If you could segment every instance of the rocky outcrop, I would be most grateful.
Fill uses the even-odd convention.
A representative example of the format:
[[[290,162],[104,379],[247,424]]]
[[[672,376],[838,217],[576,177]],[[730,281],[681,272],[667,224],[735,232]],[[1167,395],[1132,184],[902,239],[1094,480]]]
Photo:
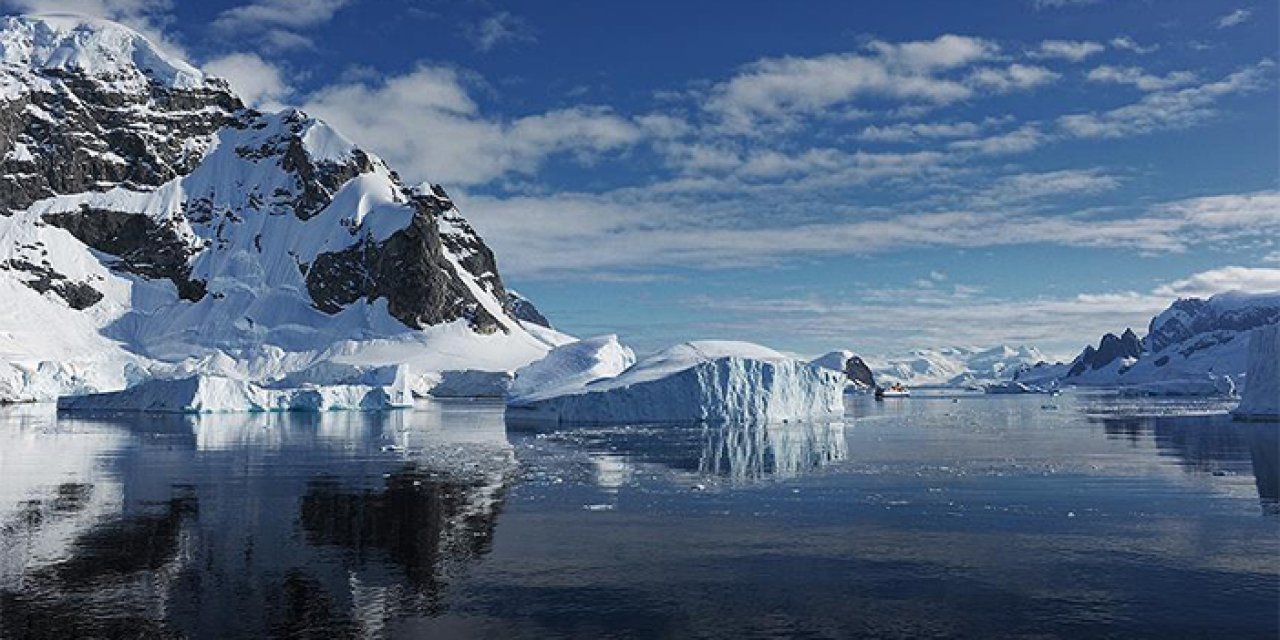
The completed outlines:
[[[178,233],[173,222],[163,225],[157,224],[151,217],[137,213],[93,209],[85,207],[78,211],[47,214],[42,218],[45,222],[64,229],[88,246],[115,257],[110,266],[116,270],[155,279],[167,279],[173,282],[181,299],[189,301],[199,301],[206,293],[205,282],[191,277],[190,261],[198,249],[185,242]]]
[[[547,328],[553,328],[549,321],[531,301],[515,290],[507,289],[507,306],[512,316],[518,320]]]
[[[1142,342],[1131,329],[1126,329],[1124,333],[1120,336],[1110,333],[1105,334],[1100,341],[1098,349],[1088,345],[1076,359],[1072,361],[1068,376],[1077,376],[1089,370],[1098,370],[1118,360],[1128,358],[1135,359],[1140,357],[1143,352]]]
[[[385,297],[391,315],[413,329],[466,318],[479,333],[490,333],[501,330],[502,324],[480,305],[473,295],[458,278],[444,253],[441,237],[436,226],[436,213],[425,200],[416,199],[416,211],[412,223],[383,242],[365,241],[343,251],[320,254],[306,271],[307,288],[318,309],[333,314],[360,299],[371,301]],[[494,280],[498,288],[502,286],[495,273]]]

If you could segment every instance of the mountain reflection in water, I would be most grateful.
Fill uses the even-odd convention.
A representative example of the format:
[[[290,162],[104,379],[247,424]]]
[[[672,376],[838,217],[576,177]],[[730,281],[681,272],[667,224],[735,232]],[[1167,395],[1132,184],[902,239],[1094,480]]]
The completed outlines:
[[[516,463],[500,423],[481,428],[465,419],[444,424],[428,411],[329,415],[284,414],[184,417],[79,418],[58,423],[62,436],[83,441],[85,432],[113,436],[95,439],[104,446],[78,470],[60,470],[83,480],[55,485],[47,498],[23,500],[0,532],[6,555],[20,548],[0,592],[0,637],[24,638],[309,635],[340,637],[373,634],[395,613],[434,614],[451,576],[487,552]],[[120,498],[74,527],[57,526],[89,505],[99,487]],[[19,431],[4,434],[20,441],[49,441],[45,451],[24,451],[29,457],[57,458],[58,439]],[[115,436],[123,433],[137,438],[125,447]],[[31,427],[37,432],[52,427],[48,422]]]

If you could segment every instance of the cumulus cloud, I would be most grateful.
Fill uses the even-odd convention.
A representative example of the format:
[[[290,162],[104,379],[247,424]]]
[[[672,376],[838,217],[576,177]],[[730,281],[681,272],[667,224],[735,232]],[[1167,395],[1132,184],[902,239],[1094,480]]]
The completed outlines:
[[[975,70],[967,79],[967,83],[973,86],[988,88],[1001,93],[1032,88],[1051,83],[1062,76],[1043,67],[1015,63],[1002,68],[984,68]]]
[[[1100,53],[1106,49],[1103,45],[1095,42],[1087,41],[1047,40],[1041,42],[1037,50],[1032,53],[1033,56],[1043,58],[1057,58],[1064,59],[1074,62],[1078,62],[1090,56]]]
[[[1180,297],[1207,297],[1221,292],[1238,291],[1249,293],[1280,293],[1280,269],[1270,268],[1255,268],[1236,266],[1229,266],[1202,272],[1159,286],[1155,291],[1157,295]]]
[[[217,58],[206,63],[203,68],[209,73],[228,80],[232,88],[247,105],[267,110],[279,110],[293,91],[285,79],[282,70],[255,54],[249,53],[236,53]]]
[[[627,148],[642,138],[640,126],[602,106],[578,106],[506,120],[485,115],[470,95],[463,74],[450,68],[422,66],[405,75],[329,86],[308,97],[303,109],[324,119],[380,155],[412,179],[459,185],[485,183],[509,173],[532,174],[546,158],[564,153],[586,162],[599,154]]]
[[[263,47],[272,51],[313,47],[312,40],[298,32],[331,21],[336,12],[348,5],[351,0],[257,0],[247,4],[236,6],[221,12],[211,24],[214,29],[230,37],[254,39]]]
[[[1131,85],[1143,91],[1161,91],[1194,83],[1197,79],[1196,74],[1186,71],[1175,71],[1162,76],[1149,74],[1137,67],[1122,67],[1103,65],[1090,70],[1086,76],[1089,81],[1102,83],[1125,84]]]
[[[1110,41],[1110,45],[1115,49],[1120,50],[1126,50],[1140,55],[1144,55],[1155,52],[1159,49],[1159,45],[1155,44],[1147,46],[1140,45],[1131,37],[1122,35],[1114,38]]]
[[[958,79],[946,77],[942,73],[992,57],[999,50],[995,44],[982,39],[945,34],[933,40],[903,43],[871,42],[864,53],[846,53],[809,57],[766,58],[753,63],[728,80],[715,86],[706,105],[707,110],[721,118],[728,129],[747,133],[762,124],[788,124],[794,118],[819,114],[862,97],[875,97],[945,103],[970,97],[974,90]]]

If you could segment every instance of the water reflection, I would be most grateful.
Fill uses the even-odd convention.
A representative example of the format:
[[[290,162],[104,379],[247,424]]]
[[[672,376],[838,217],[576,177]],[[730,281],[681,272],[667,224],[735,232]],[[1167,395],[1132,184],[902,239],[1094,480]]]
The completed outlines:
[[[739,423],[697,426],[679,425],[614,426],[593,428],[579,427],[543,434],[550,440],[571,445],[572,451],[585,452],[591,464],[596,486],[614,492],[635,478],[635,465],[655,465],[667,470],[701,477],[714,476],[735,483],[751,482],[771,478],[791,478],[815,471],[848,457],[843,423]]]
[[[1233,421],[1228,415],[1211,414],[1207,415],[1127,415],[1095,416],[1093,420],[1101,422],[1108,437],[1137,443],[1145,439],[1153,440],[1160,454],[1178,459],[1181,467],[1189,472],[1214,476],[1253,475],[1259,498],[1265,512],[1280,515],[1280,423],[1245,423]]]
[[[410,612],[433,616],[449,583],[489,551],[496,523],[516,474],[515,456],[500,420],[438,406],[418,412],[199,416],[91,416],[60,420],[50,415],[19,416],[0,425],[3,483],[0,517],[5,574],[0,587],[0,637],[227,637],[296,636],[343,637],[378,633],[392,616]],[[12,482],[24,469],[48,468],[18,485]]]

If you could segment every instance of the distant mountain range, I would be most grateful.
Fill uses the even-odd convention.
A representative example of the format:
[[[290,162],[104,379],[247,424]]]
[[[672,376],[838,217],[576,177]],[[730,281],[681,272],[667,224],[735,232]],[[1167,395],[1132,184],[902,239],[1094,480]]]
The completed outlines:
[[[936,386],[955,387],[978,387],[1011,379],[1017,371],[1029,368],[1044,360],[1043,354],[1035,347],[1001,345],[993,348],[952,347],[914,350],[903,356],[879,357],[867,357],[866,362],[874,373],[876,382],[881,385],[899,383],[914,387]]]
[[[1127,387],[1158,393],[1206,394],[1231,392],[1247,383],[1249,336],[1254,329],[1280,323],[1280,292],[1256,294],[1232,292],[1215,295],[1207,299],[1191,298],[1178,300],[1151,320],[1145,337],[1140,339],[1131,328],[1119,335],[1108,333],[1102,337],[1097,347],[1088,346],[1070,363],[1042,364],[1017,373],[1015,380],[1030,384],[1056,383],[1065,385]]]

